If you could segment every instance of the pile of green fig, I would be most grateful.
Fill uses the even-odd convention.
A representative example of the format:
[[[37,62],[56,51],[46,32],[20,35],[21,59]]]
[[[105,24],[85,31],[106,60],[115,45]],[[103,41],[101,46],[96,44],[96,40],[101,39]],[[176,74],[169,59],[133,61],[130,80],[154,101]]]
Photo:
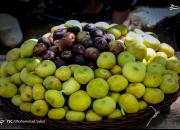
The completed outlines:
[[[174,55],[175,51],[168,43],[161,43],[156,34],[149,32],[145,32],[139,29],[128,30],[124,25],[110,24],[105,22],[91,23],[81,23],[76,20],[70,20],[58,26],[52,27],[50,31],[38,39],[30,39],[25,41],[19,48],[15,48],[9,51],[6,55],[6,60],[0,65],[0,97],[11,99],[12,104],[18,107],[21,111],[31,113],[36,116],[41,117],[47,117],[53,120],[60,120],[64,119],[77,122],[86,121],[90,122],[107,119],[109,120],[121,118],[129,114],[136,113],[146,108],[150,105],[158,104],[164,101],[166,95],[178,92],[179,86],[180,60]]]

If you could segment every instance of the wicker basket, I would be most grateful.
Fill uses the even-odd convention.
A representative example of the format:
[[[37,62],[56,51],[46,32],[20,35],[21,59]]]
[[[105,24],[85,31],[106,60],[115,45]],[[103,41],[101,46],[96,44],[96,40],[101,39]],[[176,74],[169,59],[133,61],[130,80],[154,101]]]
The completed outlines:
[[[14,119],[29,120],[45,120],[45,123],[41,124],[34,124],[34,127],[37,128],[54,128],[73,129],[91,129],[98,128],[109,129],[132,128],[143,128],[147,126],[151,119],[157,115],[159,113],[161,113],[169,110],[170,106],[180,95],[180,90],[179,90],[175,93],[170,95],[166,95],[165,98],[165,100],[161,103],[157,105],[150,106],[147,108],[138,112],[138,113],[126,115],[125,117],[119,119],[113,120],[106,120],[94,122],[71,122],[64,120],[57,121],[46,118],[48,117],[42,118],[40,118],[35,116],[30,113],[26,113],[19,110],[19,108],[11,104],[10,100],[4,99],[2,100],[3,102],[4,109],[14,116],[16,118]]]

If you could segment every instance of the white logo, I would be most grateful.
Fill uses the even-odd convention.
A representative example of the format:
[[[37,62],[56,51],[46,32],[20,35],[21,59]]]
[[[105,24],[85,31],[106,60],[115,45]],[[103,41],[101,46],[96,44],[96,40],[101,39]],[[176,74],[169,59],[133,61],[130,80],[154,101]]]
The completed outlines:
[[[6,120],[0,120],[0,125],[2,125],[5,121]]]
[[[174,10],[179,9],[179,6],[172,4],[170,4],[169,10]]]

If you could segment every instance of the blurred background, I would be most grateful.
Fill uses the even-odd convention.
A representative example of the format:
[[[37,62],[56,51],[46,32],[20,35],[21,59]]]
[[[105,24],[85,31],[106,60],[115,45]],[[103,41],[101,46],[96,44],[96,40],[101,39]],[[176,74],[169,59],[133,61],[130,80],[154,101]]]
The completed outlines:
[[[63,23],[67,20],[76,19],[82,22],[89,22],[106,21],[110,23],[121,23],[126,25],[130,27],[135,26],[143,29],[147,31],[152,31],[158,34],[161,42],[165,42],[172,45],[178,52],[180,48],[180,41],[177,34],[180,34],[180,0],[116,0],[12,0],[2,0],[0,6],[0,55],[5,54],[10,48],[18,46],[23,42],[21,41],[31,38],[38,38],[50,30],[50,28],[56,25]]]

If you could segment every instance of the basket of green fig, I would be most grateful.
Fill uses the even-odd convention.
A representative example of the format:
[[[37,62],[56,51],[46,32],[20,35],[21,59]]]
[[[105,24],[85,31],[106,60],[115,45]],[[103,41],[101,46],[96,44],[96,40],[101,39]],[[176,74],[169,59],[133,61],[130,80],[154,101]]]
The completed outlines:
[[[86,129],[91,128],[128,128],[137,126],[148,122],[156,112],[161,112],[169,107],[175,101],[179,94],[179,85],[180,61],[175,55],[175,51],[172,46],[166,43],[162,43],[155,33],[149,32],[145,32],[137,28],[129,30],[126,26],[117,24],[110,24],[106,22],[88,23],[82,23],[76,20],[70,20],[62,24],[51,28],[50,32],[37,39],[31,39],[24,41],[20,47],[11,49],[6,55],[6,60],[0,65],[0,97],[2,98],[4,107],[19,118],[28,119],[45,119],[46,123],[41,127],[58,128],[82,128]]]

